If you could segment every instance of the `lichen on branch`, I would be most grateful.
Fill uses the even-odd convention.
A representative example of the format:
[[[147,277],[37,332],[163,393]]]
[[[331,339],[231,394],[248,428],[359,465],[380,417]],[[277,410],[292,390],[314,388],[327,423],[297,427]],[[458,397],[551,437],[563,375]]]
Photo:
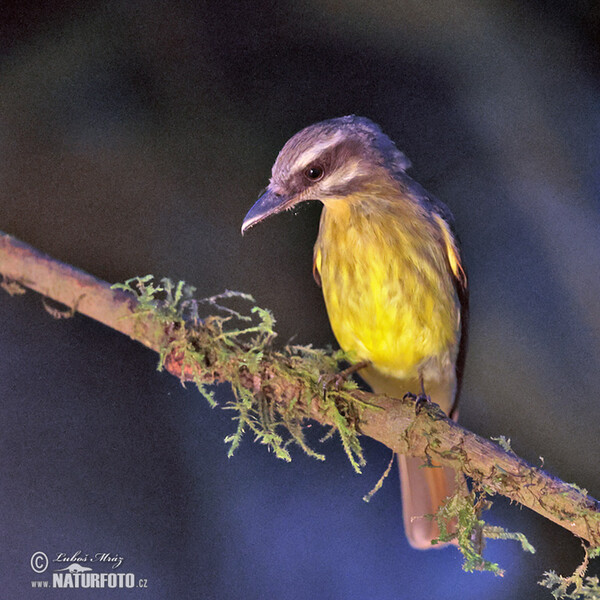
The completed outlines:
[[[112,288],[137,295],[136,317],[145,329],[149,318],[164,326],[165,338],[160,348],[159,370],[165,368],[185,382],[193,381],[212,407],[216,405],[213,383],[229,383],[233,395],[223,408],[234,412],[232,418],[237,424],[236,431],[226,438],[230,457],[239,446],[245,432],[252,433],[256,441],[268,447],[280,459],[291,461],[290,445],[295,444],[315,459],[324,460],[326,456],[310,447],[304,434],[305,423],[315,403],[331,428],[330,434],[338,433],[350,462],[357,473],[365,463],[353,414],[362,406],[348,393],[357,387],[353,381],[348,381],[340,388],[319,397],[319,379],[322,373],[334,371],[339,361],[347,358],[342,351],[328,352],[307,346],[289,345],[280,351],[273,348],[275,320],[271,312],[255,305],[252,297],[244,293],[228,291],[210,298],[198,300],[193,297],[194,288],[181,282],[175,285],[165,278],[157,285],[152,276],[132,278],[123,284],[115,284]],[[245,314],[224,304],[226,300],[251,302],[251,307]],[[204,303],[224,314],[199,317]]]

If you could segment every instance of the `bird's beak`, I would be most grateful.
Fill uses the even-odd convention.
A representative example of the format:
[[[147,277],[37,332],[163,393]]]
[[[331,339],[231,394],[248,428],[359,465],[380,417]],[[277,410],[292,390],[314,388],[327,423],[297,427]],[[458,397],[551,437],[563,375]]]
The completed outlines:
[[[283,211],[292,206],[296,202],[294,197],[287,197],[276,193],[267,188],[264,194],[259,198],[246,215],[243,222],[241,230],[242,236],[244,232],[257,223],[272,215]]]

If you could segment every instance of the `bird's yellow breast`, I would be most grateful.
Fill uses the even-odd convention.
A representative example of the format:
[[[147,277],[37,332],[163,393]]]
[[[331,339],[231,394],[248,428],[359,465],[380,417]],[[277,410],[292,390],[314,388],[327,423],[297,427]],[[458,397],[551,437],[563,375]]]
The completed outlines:
[[[460,309],[452,278],[442,232],[435,220],[402,203],[384,202],[364,198],[358,202],[346,199],[330,203],[324,208],[315,249],[315,263],[321,277],[323,292],[332,329],[343,350],[355,353],[358,360],[369,360],[377,370],[383,374],[403,379],[425,377],[435,379],[446,376],[456,357],[460,326]]]

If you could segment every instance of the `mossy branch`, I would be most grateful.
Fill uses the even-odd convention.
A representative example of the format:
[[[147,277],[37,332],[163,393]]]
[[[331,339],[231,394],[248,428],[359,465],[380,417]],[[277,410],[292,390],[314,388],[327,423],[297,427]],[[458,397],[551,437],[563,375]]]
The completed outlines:
[[[330,354],[307,347],[291,347],[279,352],[272,348],[272,317],[269,312],[255,307],[255,322],[245,325],[247,317],[228,308],[228,317],[199,318],[198,301],[191,299],[189,288],[166,281],[156,287],[151,278],[141,278],[116,287],[60,262],[5,234],[0,234],[0,271],[4,277],[3,287],[12,294],[25,286],[129,336],[160,354],[160,364],[185,381],[194,381],[213,404],[211,384],[231,383],[236,398],[227,406],[237,411],[238,430],[230,437],[231,451],[235,450],[245,430],[251,430],[260,441],[275,450],[279,458],[290,460],[289,443],[296,443],[316,458],[323,459],[322,455],[309,448],[303,436],[303,423],[308,418],[330,426],[341,436],[344,447],[355,469],[359,471],[363,461],[358,434],[374,438],[398,453],[421,457],[460,470],[474,480],[474,489],[485,495],[501,494],[529,508],[567,529],[594,547],[600,546],[600,504],[583,489],[561,481],[518,457],[503,438],[497,443],[474,434],[451,420],[435,405],[427,405],[416,415],[413,401],[372,394],[356,389],[350,382],[340,390],[323,395],[319,378],[323,373],[334,372],[341,354]],[[211,306],[219,308],[223,295],[204,300]],[[228,319],[236,319],[244,325],[240,328],[227,329]],[[229,291],[225,296],[236,297],[240,295]],[[491,537],[503,535],[493,531]]]

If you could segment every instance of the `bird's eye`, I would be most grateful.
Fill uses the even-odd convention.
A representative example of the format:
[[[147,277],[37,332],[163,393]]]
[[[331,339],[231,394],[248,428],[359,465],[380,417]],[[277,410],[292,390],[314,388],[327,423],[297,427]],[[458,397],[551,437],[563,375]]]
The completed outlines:
[[[306,178],[313,182],[319,181],[323,177],[324,173],[324,169],[319,165],[313,165],[305,170],[304,174]]]

